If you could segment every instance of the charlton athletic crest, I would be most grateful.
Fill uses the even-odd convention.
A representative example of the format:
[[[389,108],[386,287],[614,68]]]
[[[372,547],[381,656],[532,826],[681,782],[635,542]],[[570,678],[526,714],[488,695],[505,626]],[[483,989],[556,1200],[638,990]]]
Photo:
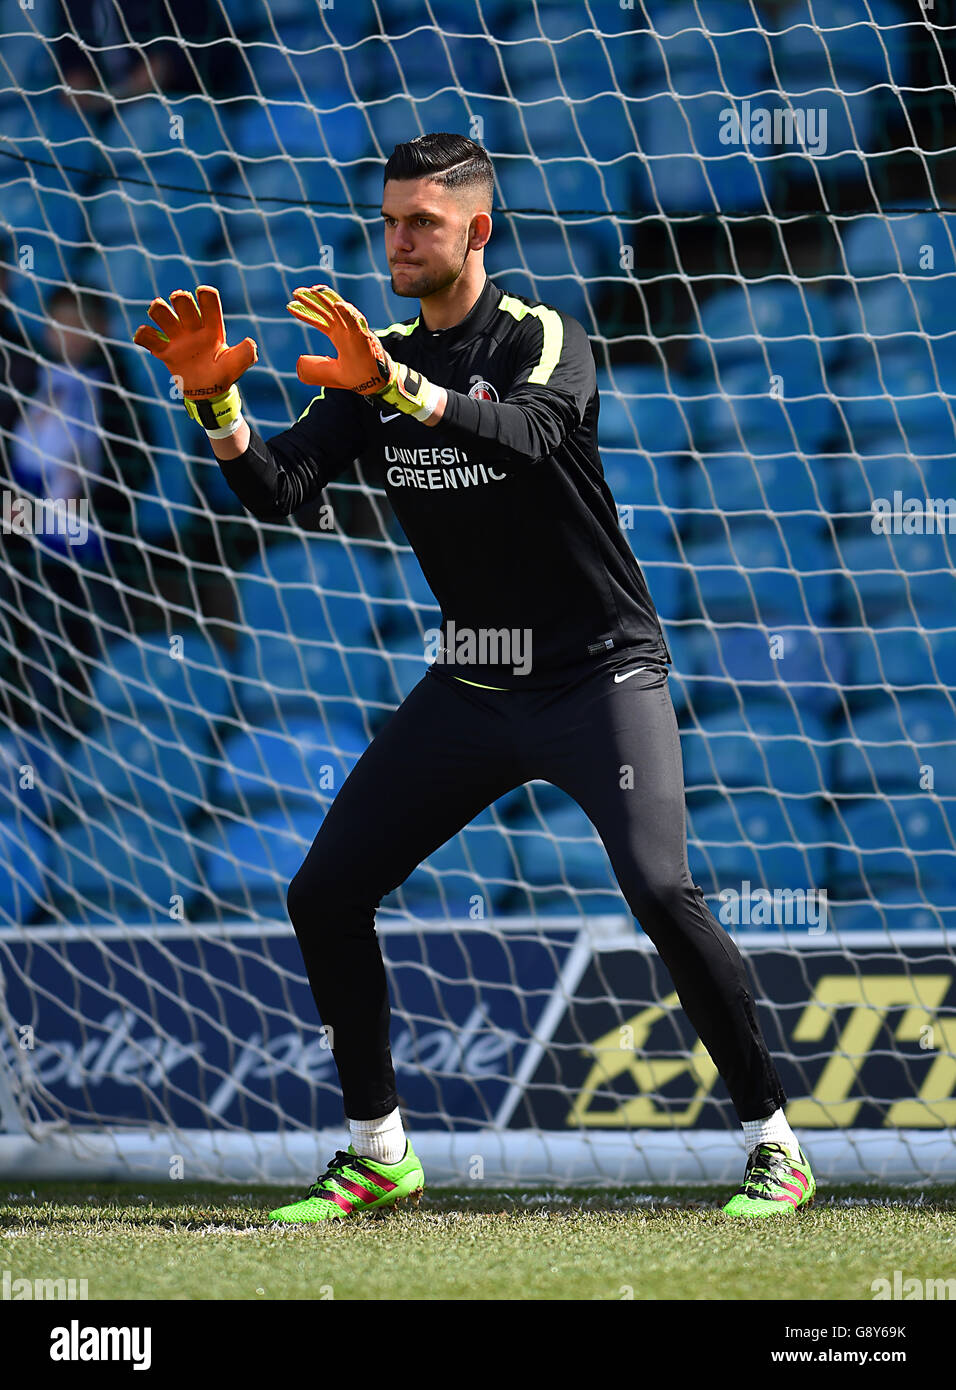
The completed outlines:
[[[498,402],[499,398],[495,387],[480,377],[472,377],[472,384],[468,393],[468,398],[479,400],[489,400],[494,402]]]

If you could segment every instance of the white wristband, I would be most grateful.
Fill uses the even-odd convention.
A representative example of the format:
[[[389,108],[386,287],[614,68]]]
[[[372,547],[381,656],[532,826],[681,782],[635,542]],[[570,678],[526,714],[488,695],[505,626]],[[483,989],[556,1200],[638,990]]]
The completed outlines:
[[[238,431],[241,426],[245,423],[241,411],[234,420],[226,427],[216,430],[206,430],[207,436],[210,440],[216,440],[228,438]]]

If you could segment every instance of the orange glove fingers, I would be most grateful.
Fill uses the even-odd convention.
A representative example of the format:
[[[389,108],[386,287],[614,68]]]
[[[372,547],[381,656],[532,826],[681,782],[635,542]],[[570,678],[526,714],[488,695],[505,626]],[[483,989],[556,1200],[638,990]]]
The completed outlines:
[[[225,329],[220,295],[216,288],[205,285],[199,285],[196,291],[196,297],[203,325],[212,330],[214,341],[221,343],[225,342]]]
[[[132,337],[134,343],[145,348],[160,359],[169,344],[169,338],[155,328],[148,325],[140,325]]]
[[[149,316],[170,341],[181,332],[181,324],[179,318],[165,298],[157,297],[150,304],[147,312]]]
[[[191,336],[196,335],[202,332],[204,325],[199,308],[194,297],[188,290],[174,290],[169,297],[169,302],[178,319],[183,331]]]

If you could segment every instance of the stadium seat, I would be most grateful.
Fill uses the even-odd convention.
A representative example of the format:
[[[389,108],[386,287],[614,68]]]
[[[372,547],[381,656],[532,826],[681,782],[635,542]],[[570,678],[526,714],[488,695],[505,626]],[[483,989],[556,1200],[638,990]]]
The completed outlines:
[[[956,630],[951,629],[924,634],[914,630],[863,630],[850,628],[840,634],[846,653],[848,672],[847,685],[880,688],[887,686],[903,688],[946,686],[956,685]]]
[[[56,836],[50,852],[47,890],[72,920],[86,920],[85,898],[102,911],[116,911],[122,920],[169,918],[170,899],[177,894],[188,899],[198,886],[198,864],[186,838],[160,818],[117,808],[111,803],[91,797],[83,805],[83,816]]]
[[[94,680],[94,700],[99,707],[137,718],[163,719],[174,724],[191,717],[206,721],[226,715],[233,710],[232,687],[228,659],[212,640],[198,632],[173,635],[181,640],[181,656],[174,656],[169,638],[155,634],[133,640],[115,642],[107,648]]]
[[[785,686],[799,706],[826,719],[840,710],[836,690],[847,682],[848,660],[846,633],[833,629],[778,625],[771,635],[750,624],[730,623],[709,629],[704,623],[692,622],[668,626],[667,637],[678,673],[687,681],[690,701],[699,712],[737,702],[738,691],[745,703],[756,695]],[[771,647],[769,635],[780,639]]]
[[[221,817],[207,821],[196,832],[197,853],[201,856],[203,879],[213,912],[217,915],[269,913],[285,921],[287,917],[285,901],[288,884],[298,870],[321,823],[321,817],[313,807],[295,805],[258,814],[252,822]]]
[[[892,704],[854,713],[836,749],[834,792],[878,792],[889,795],[915,794],[922,791],[927,767],[932,771],[932,788],[926,787],[924,792],[950,798],[956,795],[956,759],[952,757],[954,737],[953,710],[947,692],[941,689],[934,692],[893,693]]]
[[[684,459],[659,454],[651,455],[641,451],[608,446],[601,443],[600,450],[605,477],[617,505],[622,527],[627,529],[637,525],[646,508],[681,508],[687,501],[684,479]]]
[[[701,391],[690,404],[689,412],[698,446],[707,451],[737,453],[744,449],[756,455],[780,453],[781,449],[810,454],[821,452],[839,426],[839,418],[828,400],[810,398],[798,390],[794,398],[788,397],[785,387],[779,396],[769,394],[766,370],[761,362],[731,366],[721,372],[718,383],[688,377],[690,391]]]
[[[829,738],[827,723],[816,711],[801,709],[797,700],[790,700],[784,691],[777,699],[751,690],[743,699],[743,710],[738,704],[702,715],[698,726],[686,719],[681,734],[685,784],[689,789],[703,789],[709,786],[764,788],[795,796],[821,794],[828,789],[832,753],[823,745]]]
[[[21,730],[10,729],[0,731],[0,817],[9,818],[13,816],[19,802],[26,808],[32,807],[36,815],[44,819],[51,819],[62,787],[62,754],[51,746],[39,735],[31,735]]]
[[[703,454],[685,458],[685,490],[689,505],[704,507],[715,506],[720,511],[731,513],[748,511],[769,512],[778,516],[784,526],[786,514],[800,512],[819,513],[821,520],[834,509],[834,481],[828,474],[829,459],[825,457],[820,462],[784,452],[776,456],[726,453]]]
[[[694,448],[690,430],[689,402],[685,398],[685,383],[678,375],[653,367],[628,366],[617,366],[611,371],[598,369],[597,382],[601,397],[599,436],[601,441],[618,447],[642,449],[653,455],[676,453]]]
[[[953,872],[956,838],[951,808],[948,813],[940,802],[921,796],[890,798],[873,795],[840,804],[842,824],[839,838],[848,845],[833,852],[834,876],[842,896],[851,896],[857,883],[876,898],[906,895],[915,903],[921,899],[937,906],[952,906],[956,901],[956,876]]]
[[[281,709],[315,714],[326,701],[331,710],[356,701],[374,704],[383,698],[382,689],[387,670],[387,656],[376,651],[350,646],[344,647],[328,639],[317,639],[311,634],[307,637],[262,635],[252,632],[242,639],[237,657],[241,709],[251,718],[269,717]]]
[[[686,599],[685,586],[686,560],[675,527],[676,519],[660,508],[645,510],[634,505],[633,510],[624,510],[622,531],[640,566],[655,604],[663,615],[679,614]],[[618,505],[628,507],[626,500],[618,497]]]
[[[211,784],[211,796],[216,806],[244,810],[267,803],[285,805],[302,802],[316,807],[332,799],[368,743],[358,709],[338,705],[327,712],[328,730],[323,719],[291,717],[274,725],[235,732],[223,741],[222,758],[216,761]]]
[[[63,768],[66,793],[80,806],[96,794],[114,803],[120,813],[124,802],[146,812],[172,830],[201,810],[205,801],[212,749],[207,742],[197,745],[185,742],[192,732],[187,724],[184,737],[170,739],[167,720],[151,721],[148,716],[135,723],[108,711],[97,712],[88,731],[67,750]]]
[[[821,527],[815,518],[791,517],[783,528],[772,517],[700,518],[684,543],[687,562],[697,579],[707,616],[714,622],[760,621],[772,625],[785,622],[827,621],[833,584],[825,569],[834,562]]]
[[[719,373],[743,363],[758,363],[768,377],[775,373],[783,377],[784,396],[806,393],[794,390],[796,383],[809,385],[814,392],[826,391],[824,374],[841,350],[839,317],[824,295],[789,281],[774,280],[765,283],[745,284],[723,290],[706,299],[699,310],[701,336],[692,338],[688,351],[689,368],[712,380],[715,363]]]
[[[596,889],[615,896],[619,909],[625,907],[614,879],[607,854],[586,814],[576,803],[566,797],[563,805],[551,807],[545,806],[525,824],[514,822],[509,825],[509,832],[522,879],[536,889],[566,887],[578,892]]]
[[[830,820],[815,797],[783,796],[776,790],[765,792],[743,791],[717,798],[692,795],[688,798],[688,846],[693,876],[707,894],[733,888],[740,893],[742,883],[748,879],[753,887],[783,888],[822,887],[826,882],[826,843],[833,838]]]
[[[403,902],[405,911],[417,917],[466,918],[471,917],[475,896],[482,898],[484,913],[489,915],[504,904],[515,874],[506,835],[495,823],[490,810],[485,810],[471,823],[427,858],[414,870],[400,887],[383,898],[381,907],[386,911],[398,909]]]
[[[956,574],[953,567],[956,554],[956,535],[935,534],[919,535],[874,534],[868,527],[865,535],[853,535],[840,541],[840,553],[849,577],[841,579],[839,598],[845,622],[853,624],[863,621],[869,626],[946,628],[951,625],[956,603]]]
[[[374,626],[388,619],[390,609],[377,547],[354,541],[345,544],[340,537],[311,535],[270,547],[264,556],[248,564],[236,579],[240,623],[259,633],[296,633],[319,640],[338,638],[341,642],[371,641]]]
[[[635,33],[635,77],[638,90],[642,95],[669,89],[684,96],[724,90],[733,95],[748,96],[768,85],[764,80],[769,66],[766,45],[747,0],[705,0],[700,6],[690,3],[675,3],[671,0],[644,0],[650,29]]]
[[[832,378],[832,388],[847,423],[854,448],[865,452],[873,439],[897,437],[896,451],[905,451],[908,442],[924,435],[943,435],[956,438],[956,381],[920,350],[918,354],[906,351],[905,342],[891,343],[885,339],[879,357],[860,340],[858,350],[848,357],[844,368]]]
[[[637,195],[641,206],[672,212],[731,212],[750,208],[765,209],[769,197],[764,191],[772,175],[772,162],[759,158],[763,145],[738,154],[737,147],[720,141],[722,115],[727,109],[727,97],[710,95],[679,98],[663,93],[638,102],[632,115],[639,148],[646,159],[639,174]]]
[[[764,6],[763,24],[771,33],[771,51],[782,89],[802,93],[817,85],[852,91],[886,82],[906,83],[907,36],[897,6],[889,0],[830,0],[824,16],[815,10],[812,0],[793,0],[781,10]]]

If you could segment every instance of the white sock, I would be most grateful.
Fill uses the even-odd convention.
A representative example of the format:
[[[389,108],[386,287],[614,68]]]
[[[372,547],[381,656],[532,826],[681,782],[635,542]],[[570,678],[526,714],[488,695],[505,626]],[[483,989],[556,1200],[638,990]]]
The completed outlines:
[[[771,1116],[758,1120],[742,1122],[746,1148],[749,1155],[758,1144],[774,1142],[782,1144],[788,1148],[792,1157],[799,1161],[799,1143],[786,1118],[783,1110],[778,1108]]]
[[[371,1120],[348,1119],[352,1146],[357,1154],[385,1164],[393,1164],[401,1161],[405,1154],[406,1140],[399,1109],[395,1108],[390,1114]]]

